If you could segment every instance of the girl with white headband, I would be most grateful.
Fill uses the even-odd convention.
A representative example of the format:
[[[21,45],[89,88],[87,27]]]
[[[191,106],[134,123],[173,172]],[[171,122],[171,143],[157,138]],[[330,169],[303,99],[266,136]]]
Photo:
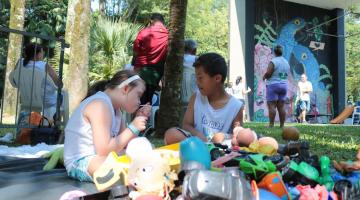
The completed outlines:
[[[146,127],[146,123],[151,111],[151,106],[144,106],[139,109],[140,105],[140,99],[145,90],[145,84],[143,80],[132,71],[125,70],[117,72],[110,81],[100,81],[90,88],[87,96],[74,111],[67,124],[65,131],[64,156],[64,163],[69,176],[82,181],[92,181],[93,172],[103,163],[109,153],[113,151],[120,153],[127,145],[130,140],[138,136]],[[129,125],[125,125],[125,121],[122,117],[121,110],[131,113],[137,113],[134,119]]]

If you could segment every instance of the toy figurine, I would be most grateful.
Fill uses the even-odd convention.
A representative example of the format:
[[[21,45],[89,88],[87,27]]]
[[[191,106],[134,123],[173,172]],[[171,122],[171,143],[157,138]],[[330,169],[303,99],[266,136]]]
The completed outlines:
[[[360,149],[359,147],[356,157],[357,161],[348,162],[342,161],[338,163],[338,162],[334,160],[333,163],[334,168],[340,172],[345,173],[347,173],[360,170]]]
[[[252,130],[248,128],[243,128],[239,126],[233,129],[233,136],[231,142],[233,147],[234,146],[247,147],[253,142],[257,140],[257,134]]]
[[[131,158],[131,162],[129,167],[128,176],[128,180],[130,185],[134,187],[137,191],[131,191],[129,195],[131,199],[136,199],[141,196],[146,195],[157,195],[163,199],[170,199],[169,195],[170,191],[174,188],[174,180],[177,180],[177,176],[170,168],[168,161],[163,158],[159,152],[152,149],[149,141],[144,138],[137,138],[132,140],[129,144],[129,146],[137,147],[136,151],[132,152],[126,151],[127,155]],[[139,150],[139,149],[141,149],[141,154]],[[135,149],[130,147],[130,149]]]

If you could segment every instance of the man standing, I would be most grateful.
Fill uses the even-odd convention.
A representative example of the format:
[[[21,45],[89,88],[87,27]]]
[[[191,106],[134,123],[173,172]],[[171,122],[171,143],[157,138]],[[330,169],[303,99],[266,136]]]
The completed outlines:
[[[167,29],[164,25],[164,19],[162,15],[158,13],[152,13],[150,20],[150,25],[141,30],[138,34],[133,44],[134,60],[133,59],[134,70],[138,72],[141,78],[145,81],[146,85],[146,90],[143,95],[141,99],[142,104],[151,103],[153,95],[159,84],[164,72],[164,66],[167,54],[168,38],[169,33]]]
[[[298,118],[302,123],[306,123],[306,115],[307,113],[310,109],[310,93],[313,91],[312,84],[311,82],[307,81],[307,77],[305,73],[301,75],[301,79],[298,83],[300,102],[299,100],[300,113],[298,117]]]

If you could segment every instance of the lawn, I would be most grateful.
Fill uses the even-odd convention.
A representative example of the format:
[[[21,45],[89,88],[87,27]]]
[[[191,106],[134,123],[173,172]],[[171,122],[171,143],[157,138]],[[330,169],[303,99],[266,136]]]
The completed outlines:
[[[306,124],[306,125],[294,123],[287,123],[286,126],[294,126],[299,129],[300,133],[300,140],[307,140],[310,144],[310,152],[319,156],[324,155],[328,155],[331,159],[342,160],[353,160],[358,148],[360,148],[360,126],[347,126],[341,125],[319,124]],[[281,138],[282,133],[282,129],[278,127],[272,128],[268,128],[266,123],[258,123],[253,122],[249,123],[245,123],[244,127],[253,129],[256,132],[265,136],[269,136],[273,137],[280,143],[287,143]],[[162,139],[150,139],[155,146],[159,146],[163,145]]]
[[[331,159],[342,160],[351,160],[355,158],[357,148],[360,148],[360,126],[351,126],[335,125],[321,124],[317,125],[309,124],[305,125],[292,123],[293,124],[286,124],[286,126],[294,126],[298,128],[301,134],[299,139],[307,140],[310,144],[310,151],[314,154],[321,156],[322,155],[328,155]],[[282,140],[281,135],[282,130],[278,127],[272,128],[268,128],[266,123],[245,123],[244,127],[250,128],[256,131],[256,132],[265,136],[270,136],[275,138],[280,143],[285,143],[286,141]],[[161,139],[152,138],[151,141],[157,146],[163,146],[163,140]],[[10,129],[4,129],[0,132],[0,136],[10,131],[14,131]],[[14,144],[9,144],[12,146]]]
[[[285,124],[285,126],[294,126],[299,129],[300,133],[300,139],[307,140],[310,144],[310,151],[318,156],[325,155],[329,156],[331,159],[342,160],[353,160],[358,148],[360,148],[360,126],[328,125],[330,124],[305,124],[307,125],[292,123],[290,124]],[[248,127],[265,136],[270,136],[275,138],[280,143],[284,143],[287,142],[281,139],[282,130],[279,128],[268,128],[266,123],[245,123],[243,127]]]

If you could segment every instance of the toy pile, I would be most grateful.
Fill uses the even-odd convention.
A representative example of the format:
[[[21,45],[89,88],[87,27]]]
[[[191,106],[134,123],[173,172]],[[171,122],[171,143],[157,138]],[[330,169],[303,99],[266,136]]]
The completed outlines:
[[[299,131],[293,127],[284,128],[282,136],[288,143],[279,145],[275,139],[270,137],[260,137],[253,130],[236,127],[231,141],[232,147],[221,144],[206,144],[196,137],[188,138],[180,143],[163,147],[159,149],[153,149],[149,141],[144,138],[138,138],[131,141],[126,151],[127,157],[119,157],[114,153],[109,155],[106,161],[94,174],[94,181],[99,191],[109,191],[113,199],[133,199],[138,200],[171,199],[183,200],[196,199],[263,200],[288,200],[292,199],[307,200],[353,200],[360,199],[360,148],[357,157],[357,161],[351,162],[331,162],[329,157],[312,155],[307,141],[299,140]]]

